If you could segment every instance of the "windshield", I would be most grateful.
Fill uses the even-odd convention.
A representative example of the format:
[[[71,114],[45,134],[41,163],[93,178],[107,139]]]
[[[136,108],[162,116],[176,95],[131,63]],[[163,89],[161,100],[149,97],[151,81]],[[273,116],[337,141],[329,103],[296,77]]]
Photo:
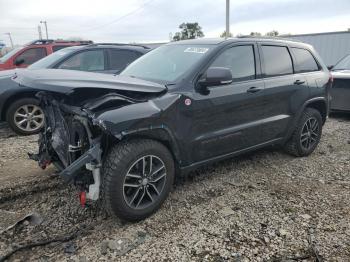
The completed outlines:
[[[208,54],[213,47],[212,45],[180,45],[164,45],[148,53],[136,60],[125,69],[120,75],[124,75],[153,81],[172,82],[179,78],[199,61]]]
[[[57,61],[64,57],[68,54],[76,50],[78,48],[76,47],[67,47],[51,54],[52,55],[47,56],[40,60],[34,63],[27,68],[30,69],[42,69],[47,68]]]
[[[15,54],[20,50],[23,48],[21,47],[17,48],[16,48],[12,50],[6,54],[2,57],[0,59],[0,63],[5,63],[9,58]]]
[[[333,68],[333,70],[350,70],[350,55],[347,55],[347,56],[340,60]]]

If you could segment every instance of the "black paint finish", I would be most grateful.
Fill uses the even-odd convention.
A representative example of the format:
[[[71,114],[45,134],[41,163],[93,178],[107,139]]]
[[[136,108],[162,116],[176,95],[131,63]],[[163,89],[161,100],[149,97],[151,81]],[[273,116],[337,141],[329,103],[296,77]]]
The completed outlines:
[[[195,66],[174,83],[156,83],[123,76],[98,76],[90,73],[70,73],[66,75],[62,72],[42,71],[36,75],[19,75],[15,80],[18,84],[50,92],[57,100],[63,98],[62,103],[78,106],[87,114],[91,125],[97,125],[107,134],[113,136],[119,140],[132,137],[149,137],[164,143],[172,152],[179,169],[187,171],[198,166],[272,144],[282,144],[289,138],[300,115],[306,107],[312,107],[320,111],[325,122],[328,111],[328,92],[331,85],[329,71],[311,46],[305,44],[281,40],[249,39],[242,38],[226,40],[204,40],[182,41],[168,45],[195,44],[213,45],[212,50]],[[237,45],[254,45],[256,76],[253,80],[235,82],[202,88],[199,83],[201,78],[215,58],[225,50]],[[319,71],[268,77],[264,76],[264,62],[261,58],[261,45],[274,45],[288,48],[295,47],[309,50],[315,58],[319,66]],[[293,72],[295,61],[293,55],[289,55],[293,62]],[[91,103],[100,105],[92,108]]]

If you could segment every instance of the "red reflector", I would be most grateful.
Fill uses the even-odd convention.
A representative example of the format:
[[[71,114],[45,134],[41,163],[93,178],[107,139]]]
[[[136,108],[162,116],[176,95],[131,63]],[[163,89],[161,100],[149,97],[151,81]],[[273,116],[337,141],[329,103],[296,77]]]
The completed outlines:
[[[80,192],[79,197],[81,206],[84,208],[86,204],[86,193],[87,192],[84,191]]]

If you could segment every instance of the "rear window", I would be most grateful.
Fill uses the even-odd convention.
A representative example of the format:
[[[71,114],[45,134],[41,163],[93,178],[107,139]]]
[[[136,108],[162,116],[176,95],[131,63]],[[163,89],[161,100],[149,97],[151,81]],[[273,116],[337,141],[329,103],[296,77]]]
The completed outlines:
[[[298,73],[310,72],[319,70],[319,67],[317,63],[311,53],[307,50],[299,48],[291,48],[296,60],[295,68],[295,72]]]
[[[293,74],[293,66],[292,62],[291,57],[287,48],[288,47],[276,46],[268,46],[264,45],[263,47],[262,45],[262,55],[264,64],[265,72],[265,76],[267,77],[280,76],[289,74]]]

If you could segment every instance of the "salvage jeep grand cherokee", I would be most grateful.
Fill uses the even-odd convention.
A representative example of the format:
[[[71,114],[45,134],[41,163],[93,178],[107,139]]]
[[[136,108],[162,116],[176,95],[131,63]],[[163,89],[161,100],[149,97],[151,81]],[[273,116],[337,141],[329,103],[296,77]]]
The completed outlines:
[[[125,220],[135,221],[146,218],[159,208],[169,193],[176,174],[187,172],[202,165],[270,145],[283,145],[288,152],[296,156],[306,156],[313,152],[320,141],[322,127],[328,115],[328,94],[332,79],[326,67],[311,46],[295,42],[271,39],[239,38],[226,40],[193,40],[170,43],[154,50],[132,63],[118,76],[81,72],[53,70],[48,69],[29,72],[19,72],[14,80],[21,85],[41,90],[38,94],[46,117],[46,123],[41,133],[39,153],[31,156],[43,168],[52,162],[61,170],[60,175],[77,186],[81,192],[81,198],[96,200],[100,198],[109,212]]]

